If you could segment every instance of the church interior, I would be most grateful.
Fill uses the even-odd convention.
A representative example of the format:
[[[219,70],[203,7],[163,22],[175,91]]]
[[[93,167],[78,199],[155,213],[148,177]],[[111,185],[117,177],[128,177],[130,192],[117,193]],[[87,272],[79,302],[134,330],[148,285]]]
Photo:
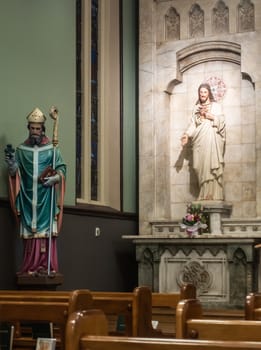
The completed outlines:
[[[4,323],[12,337],[9,349],[120,350],[124,348],[149,350],[228,349],[261,349],[260,323],[261,317],[261,104],[261,0],[13,0],[0,2],[2,77],[0,84],[2,93],[0,180],[0,324]],[[38,336],[23,338],[28,329]]]

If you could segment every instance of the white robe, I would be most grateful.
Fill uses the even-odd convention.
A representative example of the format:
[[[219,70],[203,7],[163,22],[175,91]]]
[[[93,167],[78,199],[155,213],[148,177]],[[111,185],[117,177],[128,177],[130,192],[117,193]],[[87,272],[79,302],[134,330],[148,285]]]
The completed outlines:
[[[205,119],[201,120],[196,112],[199,105],[195,106],[192,116],[191,124],[185,133],[192,139],[193,157],[193,167],[197,175],[200,189],[198,200],[224,200],[223,191],[223,179],[224,157],[225,135],[225,123],[224,116],[222,112],[221,105],[213,101],[210,106],[209,112],[214,116],[214,120]]]

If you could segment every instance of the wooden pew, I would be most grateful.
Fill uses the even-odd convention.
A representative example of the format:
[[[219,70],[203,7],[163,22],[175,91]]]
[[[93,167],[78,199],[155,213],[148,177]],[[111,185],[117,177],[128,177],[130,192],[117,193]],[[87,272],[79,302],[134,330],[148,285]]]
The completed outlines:
[[[254,341],[261,342],[261,324],[259,321],[237,320],[203,319],[203,315],[201,303],[196,299],[189,299],[180,301],[177,307],[176,320],[176,337],[179,339],[193,339],[206,340],[239,341]]]
[[[176,310],[179,301],[185,299],[196,299],[196,289],[194,285],[190,283],[186,283],[180,286],[180,293],[152,293],[152,319],[159,322],[158,327],[161,333],[160,337],[175,337]]]
[[[142,286],[135,288],[133,292],[91,292],[88,290],[66,291],[38,291],[34,290],[30,291],[0,291],[0,321],[7,321],[15,323],[17,325],[20,321],[51,322],[62,331],[60,336],[58,333],[58,338],[64,339],[63,325],[69,314],[76,311],[94,308],[103,310],[109,320],[113,315],[115,322],[120,314],[125,320],[126,329],[122,333],[111,329],[110,334],[118,334],[130,336],[145,337],[161,337],[166,336],[160,331],[152,329],[152,310],[156,308],[169,308],[171,311],[171,317],[175,320],[175,308],[179,300],[183,298],[193,297],[195,294],[195,288],[189,284],[181,287],[181,292],[165,294],[159,293],[151,293],[150,288]],[[14,344],[21,346],[33,345],[36,343],[27,337],[22,337],[20,328],[16,326]],[[174,329],[175,325],[173,320],[173,328],[172,335],[174,335]],[[1,317],[1,313],[6,316]],[[33,310],[37,310],[35,314]],[[52,313],[52,318],[49,313]]]
[[[158,337],[175,336],[175,313],[178,302],[183,299],[192,298],[196,298],[196,289],[192,284],[188,283],[181,286],[180,293],[151,293],[150,288],[142,286],[135,288],[133,292],[128,293],[124,292],[91,292],[93,297],[93,307],[104,311],[109,320],[109,335],[120,335],[142,337]],[[126,327],[125,331],[115,331],[118,316],[123,316]],[[160,319],[159,329],[155,330],[152,326],[152,320],[157,320]],[[167,332],[164,326],[163,322],[167,323],[168,327]]]
[[[30,291],[0,291],[0,313],[1,309],[5,310],[6,320],[17,324],[21,321],[31,321],[40,322],[45,321],[52,322],[61,328],[61,322],[67,317],[56,318],[62,314],[69,315],[71,312],[93,308],[102,309],[108,318],[112,315],[117,318],[121,314],[125,319],[126,331],[121,334],[140,336],[152,336],[155,332],[152,327],[151,320],[151,290],[147,287],[136,287],[133,292],[126,293],[124,292],[93,292],[87,291],[88,298],[86,302],[86,290],[79,290],[71,292],[67,291],[38,291],[34,290]],[[23,313],[27,304],[33,306],[39,305],[39,317],[32,315],[31,311],[26,313],[26,318]],[[58,310],[54,311],[55,317],[52,318],[48,316],[50,307],[49,304],[58,306],[67,307],[62,313]],[[19,344],[23,344],[27,341],[23,338],[21,340],[21,333],[19,327],[16,327],[15,345]],[[5,321],[2,319],[0,314],[0,321]],[[22,311],[18,313],[20,307]]]
[[[261,320],[261,293],[250,293],[250,294],[246,296],[245,303],[245,319],[248,320]]]
[[[33,291],[2,291],[0,293],[0,322],[7,322],[15,325],[14,343],[14,347],[31,347],[35,348],[36,343],[30,334],[26,337],[22,337],[20,323],[33,322],[37,323],[40,322],[52,323],[59,328],[59,336],[58,343],[62,348],[64,347],[65,327],[68,316],[73,312],[84,309],[88,309],[92,307],[92,296],[89,290],[78,290],[59,293],[52,291],[53,292]]]
[[[105,316],[101,310],[87,310],[82,312],[78,312],[71,314],[68,320],[66,328],[66,350],[150,350],[190,350],[194,349],[203,350],[230,350],[228,349],[240,350],[261,349],[261,343],[253,342],[221,341],[192,340],[178,339],[139,338],[135,337],[124,337],[106,336],[107,326],[107,321]]]
[[[67,291],[38,291],[34,290],[30,291],[0,291],[0,313],[2,304],[4,308],[16,307],[15,305],[21,305],[21,301],[24,303],[30,303],[42,305],[53,304],[60,305],[60,303],[68,303],[68,310],[65,311],[68,316],[71,312],[93,308],[102,309],[106,314],[109,319],[113,316],[116,324],[119,314],[125,318],[126,330],[121,334],[132,336],[152,336],[155,332],[152,327],[151,320],[151,290],[147,287],[136,287],[133,292],[93,292],[87,291],[89,300],[85,300],[86,296],[85,290],[79,290],[71,292]],[[19,325],[18,318],[6,317],[11,322],[16,322],[15,341],[15,345],[25,343],[25,339],[21,337],[20,328],[16,326]],[[37,321],[37,317],[31,316],[23,317],[22,312],[20,313],[20,321]],[[49,319],[48,322],[52,322],[59,326],[60,320]],[[43,316],[43,312],[38,321],[44,321]],[[110,333],[117,334],[116,329]],[[23,303],[22,309],[23,311],[25,306]],[[47,315],[49,315],[48,309],[46,309]],[[20,306],[16,311],[16,316]],[[10,314],[13,314],[13,309]]]
[[[180,293],[151,293],[149,287],[142,286],[135,288],[133,292],[98,292],[86,290],[90,298],[90,293],[93,300],[92,305],[90,299],[86,302],[85,290],[69,291],[38,291],[34,290],[30,291],[0,291],[0,301],[32,301],[59,302],[67,302],[69,297],[68,315],[73,311],[86,309],[91,303],[91,308],[102,309],[105,313],[110,322],[109,328],[110,330],[110,335],[119,335],[149,337],[158,337],[175,336],[175,310],[178,302],[182,299],[195,297],[196,291],[194,286],[188,283],[181,286]],[[161,316],[165,317],[164,322],[168,322],[168,331],[161,327],[163,323],[160,323],[160,330],[154,330],[151,323],[152,319],[156,319]],[[117,322],[119,317],[124,318],[125,326],[125,330],[117,330]],[[16,338],[19,337],[19,332],[16,326]]]
[[[135,337],[130,338],[102,336],[86,336],[81,339],[80,344],[77,350],[147,350],[220,350],[242,350],[261,349],[261,343],[256,342],[222,341],[190,340],[179,339],[173,339],[133,338]]]
[[[92,291],[93,303],[93,309],[101,309],[107,317],[109,321],[109,334],[111,335],[142,336],[153,336],[155,333],[152,326],[152,296],[150,288],[145,286],[135,287],[134,292],[98,292]],[[124,328],[122,331],[116,329],[119,318],[123,318]]]

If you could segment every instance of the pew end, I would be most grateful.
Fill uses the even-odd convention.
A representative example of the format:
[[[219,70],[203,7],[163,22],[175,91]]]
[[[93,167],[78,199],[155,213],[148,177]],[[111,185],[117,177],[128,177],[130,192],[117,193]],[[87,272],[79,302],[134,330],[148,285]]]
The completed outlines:
[[[255,292],[257,293],[251,293],[246,296],[245,303],[245,319],[248,320],[261,320],[261,293]]]
[[[152,321],[152,294],[150,288],[145,286],[141,286],[134,289],[135,301],[135,307],[134,311],[136,314],[132,321],[133,336],[152,336],[158,332],[153,329],[151,321]],[[137,330],[136,332],[133,330]]]
[[[65,350],[75,350],[80,348],[80,339],[85,335],[108,335],[108,324],[107,319],[103,311],[94,309],[90,309],[88,310],[78,311],[71,314],[68,319],[66,326],[65,337]]]
[[[182,339],[187,338],[187,332],[188,334],[187,325],[187,321],[190,319],[202,319],[203,315],[202,307],[200,301],[197,299],[184,299],[186,300],[181,300],[178,304],[176,310],[176,338],[178,339]]]

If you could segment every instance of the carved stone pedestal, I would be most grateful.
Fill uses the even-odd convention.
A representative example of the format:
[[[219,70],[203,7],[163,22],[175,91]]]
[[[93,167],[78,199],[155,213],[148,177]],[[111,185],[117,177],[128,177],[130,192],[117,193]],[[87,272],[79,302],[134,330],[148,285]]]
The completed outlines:
[[[63,275],[58,273],[56,273],[56,274],[48,276],[49,275],[44,275],[34,276],[27,274],[17,274],[17,285],[19,289],[30,290],[54,290],[63,283]]]

